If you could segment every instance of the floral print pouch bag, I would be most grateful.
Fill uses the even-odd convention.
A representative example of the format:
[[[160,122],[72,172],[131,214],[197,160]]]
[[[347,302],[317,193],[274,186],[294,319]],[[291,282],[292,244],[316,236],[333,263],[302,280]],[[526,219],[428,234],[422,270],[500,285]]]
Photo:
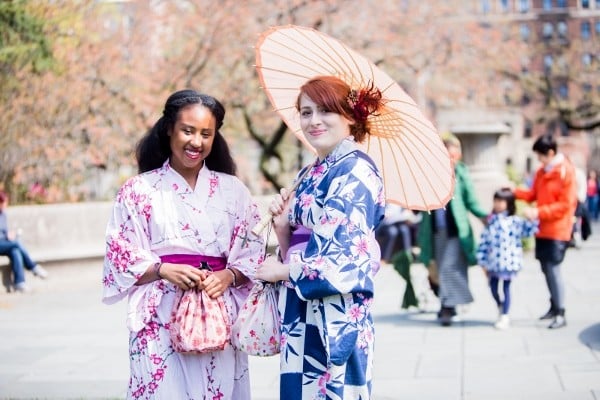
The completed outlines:
[[[194,288],[186,291],[179,289],[178,298],[174,305],[171,315],[171,320],[169,329],[174,350],[178,352],[189,353],[207,353],[224,349],[229,341],[231,332],[231,326],[225,304],[221,296],[213,300],[204,290]]]
[[[232,343],[235,348],[244,352],[250,355],[259,356],[271,356],[279,353],[281,340],[280,325],[281,325],[277,306],[278,302],[278,289],[276,284],[260,281],[255,283],[251,290],[249,295],[239,312],[236,320],[232,327]]]

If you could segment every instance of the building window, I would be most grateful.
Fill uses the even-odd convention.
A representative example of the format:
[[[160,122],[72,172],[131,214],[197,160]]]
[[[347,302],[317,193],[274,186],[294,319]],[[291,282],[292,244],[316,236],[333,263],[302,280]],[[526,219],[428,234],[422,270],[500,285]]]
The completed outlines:
[[[544,70],[546,74],[550,73],[553,65],[553,59],[552,55],[547,54],[546,56],[545,54],[543,60]]]
[[[520,61],[521,67],[521,72],[523,75],[527,75],[529,72],[530,59],[526,56],[522,56]]]
[[[490,0],[480,0],[481,4],[481,9],[483,14],[488,14],[491,10]]]
[[[568,67],[569,65],[565,56],[563,55],[562,55],[558,57],[557,61],[557,65],[560,72],[565,74],[568,73]]]
[[[552,38],[554,29],[552,23],[550,22],[544,22],[543,25],[542,32],[542,36],[544,39],[548,39]]]
[[[522,13],[526,13],[529,12],[530,8],[529,0],[518,0],[518,11]]]
[[[526,170],[527,174],[531,174],[532,173],[532,169],[533,161],[531,156],[528,156],[526,159]],[[531,176],[525,177],[525,184],[529,187],[531,187],[533,182],[533,175],[529,175]]]
[[[581,39],[584,40],[589,40],[591,36],[591,29],[590,22],[588,21],[584,21],[582,22],[581,23]]]
[[[557,7],[560,8],[566,8],[567,6],[567,1],[565,0],[557,0]]]
[[[586,68],[592,67],[591,66],[593,61],[593,57],[591,53],[584,53],[581,58],[583,67]]]
[[[597,36],[600,36],[600,20],[598,21],[596,21],[595,26],[595,31]],[[598,9],[600,9],[600,3],[598,6]]]
[[[529,138],[532,136],[533,126],[532,122],[528,120],[526,120],[524,126],[524,136],[525,138]]]
[[[581,7],[585,9],[586,9],[590,8],[590,4],[589,0],[581,0]]]
[[[592,89],[592,85],[589,83],[583,83],[582,86],[582,91],[587,95],[591,93]]]
[[[569,129],[565,121],[564,120],[560,120],[558,123],[558,127],[562,136],[569,136]]]
[[[552,10],[552,0],[543,0],[543,9],[546,10]]]
[[[502,12],[508,12],[509,10],[509,1],[507,0],[501,0],[500,3]]]
[[[559,21],[557,24],[557,29],[559,37],[564,38],[568,37],[567,36],[568,30],[567,23],[564,21]]]
[[[530,35],[530,30],[529,26],[525,23],[522,23],[520,26],[520,34],[522,41],[526,42],[529,41]]]
[[[564,100],[568,98],[568,85],[565,83],[561,83],[559,86],[558,91],[559,97]]]

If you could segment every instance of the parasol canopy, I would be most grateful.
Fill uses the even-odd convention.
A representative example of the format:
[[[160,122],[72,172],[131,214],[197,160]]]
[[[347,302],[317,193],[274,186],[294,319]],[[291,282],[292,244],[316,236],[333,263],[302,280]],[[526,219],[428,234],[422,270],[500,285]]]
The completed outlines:
[[[376,115],[369,115],[370,135],[358,146],[373,159],[383,176],[386,200],[412,210],[430,210],[444,207],[453,194],[454,182],[453,166],[447,151],[435,127],[423,114],[413,99],[390,77],[373,63],[341,42],[314,29],[292,25],[272,27],[260,35],[255,47],[257,71],[261,85],[274,108],[289,128],[303,143],[309,147],[301,130],[299,116],[295,106],[300,87],[311,78],[321,75],[332,75],[344,80],[354,91],[372,85],[381,91],[383,106]]]

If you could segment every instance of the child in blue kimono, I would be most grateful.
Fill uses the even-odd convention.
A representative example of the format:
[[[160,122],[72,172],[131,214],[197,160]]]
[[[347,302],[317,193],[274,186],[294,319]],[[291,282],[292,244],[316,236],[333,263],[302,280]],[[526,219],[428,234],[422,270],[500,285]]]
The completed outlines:
[[[516,215],[515,196],[509,188],[503,188],[496,191],[493,198],[493,211],[489,218],[488,223],[482,232],[477,252],[478,264],[483,267],[487,274],[492,295],[498,307],[499,313],[498,319],[495,324],[496,328],[502,330],[509,328],[510,320],[508,315],[511,303],[510,287],[512,280],[523,267],[523,251],[522,242],[524,238],[532,236],[538,231],[538,220],[528,220]],[[502,297],[499,292],[500,281],[502,284]]]
[[[291,400],[325,399],[330,400],[371,399],[374,339],[373,321],[370,310],[374,292],[374,277],[380,263],[380,251],[374,232],[384,215],[385,205],[382,178],[376,166],[357,146],[369,133],[367,116],[376,111],[382,94],[376,89],[363,89],[353,94],[349,86],[338,78],[326,76],[311,79],[301,87],[297,103],[302,131],[306,139],[317,152],[317,159],[302,176],[294,194],[282,189],[268,208],[274,217],[273,226],[279,242],[280,260],[270,257],[257,269],[256,278],[272,282],[283,281],[279,307],[282,317],[282,345],[280,357],[280,399]],[[360,114],[356,109],[369,110]]]

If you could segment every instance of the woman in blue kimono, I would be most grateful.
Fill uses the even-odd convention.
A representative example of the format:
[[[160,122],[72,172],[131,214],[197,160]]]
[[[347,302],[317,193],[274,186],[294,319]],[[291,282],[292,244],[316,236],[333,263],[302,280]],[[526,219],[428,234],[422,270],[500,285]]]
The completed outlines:
[[[288,400],[313,399],[370,399],[374,337],[373,323],[370,311],[374,292],[374,276],[379,266],[381,252],[373,234],[384,214],[385,205],[382,180],[378,169],[366,154],[358,150],[356,143],[364,140],[369,131],[367,117],[381,106],[381,93],[377,88],[370,87],[355,91],[337,77],[315,77],[303,85],[296,103],[303,133],[318,154],[316,161],[299,175],[301,180],[294,194],[282,189],[268,209],[274,215],[273,224],[279,243],[279,258],[270,257],[258,268],[256,278],[272,282],[283,281],[279,307],[282,317],[282,332],[280,398]]]

